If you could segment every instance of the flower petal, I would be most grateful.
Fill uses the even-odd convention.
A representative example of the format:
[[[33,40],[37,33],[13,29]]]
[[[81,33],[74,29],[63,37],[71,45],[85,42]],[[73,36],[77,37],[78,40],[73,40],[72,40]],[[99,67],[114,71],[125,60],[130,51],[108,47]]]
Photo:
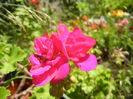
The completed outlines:
[[[35,46],[35,50],[36,50],[38,54],[45,53],[46,53],[47,49],[46,44],[45,46],[45,42],[47,38],[45,37],[39,37],[41,38],[36,38],[34,42]]]
[[[70,34],[73,35],[76,39],[76,41],[81,43],[82,45],[84,41],[87,45],[88,43],[88,47],[89,49],[93,47],[96,43],[95,39],[92,38],[83,34],[81,30],[77,27],[76,27],[72,30],[74,31]]]
[[[40,62],[37,58],[35,54],[32,54],[29,58],[29,59],[31,63],[31,64],[35,65],[39,65],[40,63]]]
[[[33,81],[33,83],[37,86],[41,86],[46,84],[52,80],[53,79],[54,79],[53,82],[57,83],[62,80],[67,76],[69,71],[68,62],[67,58],[65,56],[60,54],[61,55],[56,56],[54,59],[49,61],[50,60],[45,61],[45,65],[44,63],[41,63],[41,66],[37,65],[39,66],[33,66],[30,72],[32,73]]]
[[[79,59],[79,61],[75,62],[77,66],[81,67],[80,68],[80,70],[85,71],[89,71],[95,69],[97,64],[97,60],[95,56],[91,54],[86,54],[86,56],[82,58]]]
[[[53,48],[53,44],[52,39],[45,37],[41,37],[36,39],[35,40],[34,42],[35,46],[35,50],[36,50],[38,55],[41,55],[49,59],[51,58],[54,52]]]
[[[63,24],[61,24],[58,28],[57,33],[56,31],[55,35],[58,36],[61,41],[64,42],[66,41],[68,37],[70,32],[69,31],[65,25]]]
[[[63,80],[65,79],[69,72],[69,66],[67,58],[66,58],[63,56],[62,55],[60,60],[59,63],[55,64],[60,68],[57,69],[57,73],[54,78],[53,78],[51,82],[54,83],[58,83]]]
[[[54,44],[56,49],[58,49],[58,53],[60,50],[68,59],[68,55],[65,47],[63,43],[63,41],[62,43],[60,39],[59,39],[54,35],[52,35],[53,43]]]
[[[58,57],[57,57],[53,60],[41,61],[40,65],[33,65],[30,72],[31,72],[33,80],[31,81],[37,86],[41,86],[46,84],[51,81],[56,74],[57,72],[57,67],[55,65],[58,61],[59,63],[60,58]]]
[[[77,27],[75,27],[73,31],[70,33],[68,38],[65,44],[65,47],[67,51],[69,57],[72,58],[80,58],[86,54],[89,49],[90,51],[90,47],[91,49],[96,43],[96,41],[92,38],[84,35],[81,30]]]
[[[30,69],[30,73],[33,75],[40,75],[46,72],[47,71],[52,67],[48,65],[46,66],[39,65],[41,66],[37,65],[39,66],[34,66]]]
[[[46,84],[52,80],[53,78],[57,73],[57,69],[54,67],[52,67],[49,71],[42,73],[44,74],[38,75],[32,75],[33,80],[31,81],[37,86],[41,86]]]

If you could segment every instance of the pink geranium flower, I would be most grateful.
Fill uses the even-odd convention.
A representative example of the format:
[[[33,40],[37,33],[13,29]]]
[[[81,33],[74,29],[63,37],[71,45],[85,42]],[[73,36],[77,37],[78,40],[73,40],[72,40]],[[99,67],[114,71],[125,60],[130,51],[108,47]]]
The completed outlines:
[[[57,32],[54,35],[56,39],[57,40],[54,40],[56,43],[56,46],[60,46],[57,44],[60,44],[61,50],[68,59],[73,61],[82,71],[89,71],[95,69],[97,64],[97,60],[95,56],[91,54],[86,53],[96,44],[96,41],[92,38],[88,36],[85,36],[82,32],[78,27],[75,27],[72,32],[69,32],[66,26],[64,25],[60,25]],[[62,44],[58,43],[56,42],[62,42],[60,43]]]
[[[29,57],[32,66],[30,71],[32,75],[33,81],[33,83],[37,86],[41,86],[46,84],[49,83],[47,82],[58,83],[66,78],[69,72],[69,66],[68,62],[69,60],[73,61],[76,65],[76,66],[80,67],[81,70],[85,71],[89,71],[94,69],[95,67],[96,69],[97,61],[97,60],[95,56],[91,54],[87,53],[95,44],[96,43],[94,39],[90,37],[84,35],[81,30],[77,27],[76,26],[72,32],[69,32],[66,26],[64,25],[60,25],[56,33],[52,34],[52,36],[51,37],[47,36],[48,35],[35,39],[34,43],[35,47],[36,53],[31,55],[30,58]]]
[[[61,53],[57,50],[57,49],[53,44],[53,40],[51,38],[45,37],[41,37],[36,39],[35,39],[34,43],[36,52],[36,54],[32,54],[29,59],[31,63],[32,66],[30,72],[32,74],[33,82],[36,86],[41,86],[46,84],[51,81],[51,82],[55,83],[59,83],[61,80],[65,79],[69,72],[69,67],[67,58]]]

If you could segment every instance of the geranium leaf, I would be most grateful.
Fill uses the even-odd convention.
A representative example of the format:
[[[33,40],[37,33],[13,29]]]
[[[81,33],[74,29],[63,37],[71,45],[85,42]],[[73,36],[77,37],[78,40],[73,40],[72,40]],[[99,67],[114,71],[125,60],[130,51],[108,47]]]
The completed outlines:
[[[0,99],[6,99],[8,98],[6,97],[10,95],[10,91],[6,90],[6,88],[4,87],[0,87]]]
[[[5,53],[4,51],[3,53],[5,54],[1,54],[3,55],[3,58],[1,58],[0,63],[0,73],[4,74],[8,74],[10,72],[14,71],[17,67],[15,64],[20,61],[24,61],[22,60],[26,57],[26,53],[24,53],[24,52],[21,48],[16,46],[12,46],[9,50],[9,52]]]

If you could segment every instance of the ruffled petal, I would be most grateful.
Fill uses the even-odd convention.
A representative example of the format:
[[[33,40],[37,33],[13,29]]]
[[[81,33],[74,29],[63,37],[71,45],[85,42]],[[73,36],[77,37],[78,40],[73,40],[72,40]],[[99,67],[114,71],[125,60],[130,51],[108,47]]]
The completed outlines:
[[[41,38],[36,38],[34,41],[34,45],[35,49],[37,52],[37,54],[46,53],[47,51],[46,43],[44,42],[48,39],[45,37],[39,37]]]
[[[86,56],[79,59],[79,61],[76,61],[75,64],[80,67],[80,70],[85,71],[89,71],[95,69],[97,64],[97,60],[95,56],[91,54],[86,54]]]
[[[35,66],[30,69],[30,73],[33,75],[40,75],[44,73],[50,69],[52,67],[48,65],[47,66],[37,65]]]
[[[79,45],[81,44],[82,46],[85,42],[85,46],[86,44],[88,47],[88,49],[92,48],[96,43],[95,39],[92,38],[83,34],[81,30],[77,27],[76,27],[72,30],[74,31],[70,34],[73,35],[75,38],[77,43],[78,41]]]
[[[51,69],[46,72],[42,73],[44,74],[38,75],[32,75],[33,80],[31,81],[37,86],[41,86],[46,84],[52,80],[53,78],[57,73],[57,69],[54,67],[51,68]]]
[[[29,57],[29,59],[31,63],[31,64],[35,65],[39,65],[40,63],[40,62],[36,56],[37,55],[33,54]]]
[[[73,31],[70,33],[68,38],[65,44],[65,47],[67,51],[69,57],[72,58],[80,58],[86,54],[89,49],[90,51],[90,47],[91,49],[96,43],[96,41],[92,38],[84,35],[81,30],[77,27],[75,27]]]
[[[59,39],[58,38],[57,36],[53,35],[52,34],[53,43],[55,47],[58,51],[58,52],[62,52],[68,59],[68,55],[65,47],[63,42]]]
[[[41,86],[46,84],[51,81],[56,74],[57,72],[57,67],[55,65],[58,61],[59,63],[60,58],[57,57],[53,60],[52,60],[40,61],[42,62],[38,65],[33,65],[30,71],[32,75],[32,79],[33,77],[32,82],[37,86]]]
[[[59,63],[56,64],[57,67],[58,65],[57,73],[54,78],[53,78],[51,82],[54,83],[58,83],[66,78],[69,72],[69,66],[67,58],[63,57],[65,56],[60,56],[61,58],[59,62]]]
[[[52,82],[57,83],[64,79],[65,79],[65,78],[68,74],[69,71],[68,62],[67,58],[65,56],[60,54],[61,55],[56,56],[53,60],[47,61],[45,63],[41,63],[41,65],[39,65],[32,67],[31,71],[30,71],[32,75],[33,81],[33,83],[37,86],[41,86],[46,84],[52,80]]]
[[[34,43],[35,45],[35,49],[38,55],[41,55],[49,59],[53,56],[54,51],[52,39],[45,37],[42,37],[35,39]]]
[[[55,35],[58,36],[61,41],[64,42],[66,41],[68,37],[70,32],[69,31],[65,25],[63,24],[61,24],[58,28],[57,33],[56,31]]]

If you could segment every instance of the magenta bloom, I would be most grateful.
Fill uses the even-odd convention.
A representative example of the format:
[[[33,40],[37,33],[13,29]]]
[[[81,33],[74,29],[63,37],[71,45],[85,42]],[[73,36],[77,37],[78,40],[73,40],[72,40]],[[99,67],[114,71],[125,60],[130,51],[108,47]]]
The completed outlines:
[[[32,73],[33,83],[37,86],[41,86],[46,84],[51,81],[51,82],[56,83],[60,82],[61,80],[65,79],[69,72],[69,67],[67,58],[55,48],[53,44],[53,40],[50,38],[45,37],[42,37],[35,39],[35,43],[34,41],[35,46],[36,54],[32,54],[29,59],[30,59],[30,60],[32,67],[30,71],[31,75]]]
[[[90,37],[84,35],[81,30],[77,27],[76,26],[72,32],[69,32],[66,26],[64,25],[60,25],[56,33],[52,34],[51,38],[47,36],[45,36],[35,39],[35,41],[34,41],[36,53],[31,55],[30,58],[29,57],[32,67],[30,71],[32,75],[33,81],[33,83],[37,86],[41,86],[47,84],[48,82],[57,83],[65,79],[69,72],[69,66],[68,61],[70,60],[74,62],[82,71],[89,71],[94,69],[95,67],[96,69],[97,61],[97,60],[95,56],[87,53],[95,44],[96,43],[94,39]]]
[[[53,41],[60,42],[63,44],[58,43],[56,43],[57,48],[59,46],[61,47],[61,50],[68,59],[73,61],[82,71],[89,71],[95,69],[97,64],[97,60],[95,56],[91,54],[86,53],[96,44],[96,41],[92,38],[84,35],[81,30],[77,27],[74,28],[72,32],[69,32],[66,26],[64,25],[60,25],[57,32],[54,34],[56,39],[56,40]],[[57,44],[61,44],[59,45]]]

